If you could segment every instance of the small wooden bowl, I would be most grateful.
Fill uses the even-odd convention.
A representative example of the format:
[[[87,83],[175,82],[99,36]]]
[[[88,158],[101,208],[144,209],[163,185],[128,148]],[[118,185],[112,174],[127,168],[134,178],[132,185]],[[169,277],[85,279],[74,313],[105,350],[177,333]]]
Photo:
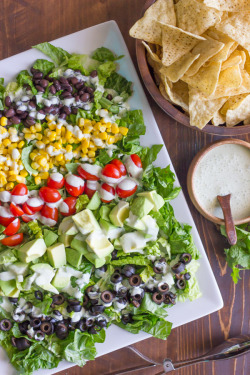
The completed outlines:
[[[217,224],[223,225],[225,224],[224,220],[212,215],[201,206],[199,202],[195,193],[194,184],[194,175],[196,171],[198,165],[205,155],[209,152],[216,147],[226,144],[237,144],[245,147],[250,150],[250,143],[239,139],[228,139],[224,140],[220,140],[208,145],[198,152],[192,161],[188,171],[187,178],[187,184],[188,192],[193,204],[196,208],[204,217],[213,222]],[[246,218],[238,220],[234,220],[234,224],[237,225],[246,223],[250,222],[250,216],[246,217]]]
[[[175,106],[165,99],[161,94],[157,86],[151,73],[152,69],[149,67],[146,56],[146,51],[142,41],[137,39],[136,42],[136,52],[138,65],[141,75],[141,76],[148,91],[157,104],[161,107],[163,111],[169,115],[178,122],[186,126],[195,130],[199,130],[206,133],[219,135],[222,136],[237,136],[250,133],[250,125],[237,125],[234,127],[226,127],[225,125],[215,126],[208,124],[202,129],[190,125],[190,121],[188,116],[177,106]],[[155,2],[155,0],[147,0],[145,4],[143,9],[142,14]]]

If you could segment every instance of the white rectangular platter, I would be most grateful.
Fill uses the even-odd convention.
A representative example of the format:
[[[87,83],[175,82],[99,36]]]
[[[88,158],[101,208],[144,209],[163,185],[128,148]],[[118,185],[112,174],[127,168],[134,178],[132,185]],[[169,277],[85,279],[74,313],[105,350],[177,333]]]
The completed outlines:
[[[92,27],[58,39],[51,42],[56,46],[60,47],[72,53],[88,54],[99,47],[104,46],[112,50],[118,55],[125,55],[119,62],[119,73],[123,75],[129,80],[133,82],[134,93],[130,101],[131,109],[142,109],[147,129],[146,135],[141,138],[142,143],[145,147],[154,144],[164,144],[164,143],[150,107],[121,33],[115,21],[109,21]],[[187,204],[182,191],[178,197],[171,203],[174,208],[176,218],[181,222],[189,223],[193,228],[192,232],[195,243],[201,254],[200,265],[197,275],[200,288],[202,293],[202,297],[192,302],[180,303],[169,309],[169,321],[173,322],[173,327],[177,327],[202,317],[218,310],[223,307],[223,301],[217,284]],[[150,337],[148,334],[141,332],[140,334],[134,335],[115,326],[111,326],[107,331],[107,336],[105,344],[97,344],[98,356],[100,356],[134,343]],[[20,70],[30,68],[35,60],[44,57],[39,51],[33,49],[0,61],[0,76],[5,78],[5,82],[12,81]],[[8,375],[13,375],[17,373],[8,362],[7,356],[1,348],[0,351],[0,362],[1,374]],[[159,154],[156,165],[164,167],[170,164],[173,172],[174,170],[165,145]],[[73,364],[64,361],[59,364],[58,368],[51,370],[40,370],[35,373],[38,375],[48,375],[71,367]],[[175,184],[179,185],[178,180]]]

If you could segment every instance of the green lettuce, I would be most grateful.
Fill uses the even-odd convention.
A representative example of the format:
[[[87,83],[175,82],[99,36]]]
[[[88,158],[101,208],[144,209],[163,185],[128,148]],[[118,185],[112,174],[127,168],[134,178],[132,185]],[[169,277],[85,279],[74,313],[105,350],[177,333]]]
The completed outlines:
[[[33,83],[32,78],[27,70],[22,70],[18,75],[16,78],[17,82],[20,86],[23,86],[25,84],[29,85],[31,88],[32,92],[34,95],[37,94],[37,91]]]
[[[45,75],[46,75],[55,68],[55,64],[50,61],[43,59],[37,59],[33,65],[33,68],[39,70]]]
[[[104,87],[107,89],[112,89],[114,90],[121,96],[125,99],[132,95],[133,91],[132,90],[132,82],[129,81],[124,77],[114,71],[107,79]]]
[[[59,47],[56,47],[51,44],[52,43],[44,42],[32,47],[33,48],[37,49],[49,57],[56,65],[60,65],[69,59],[72,56],[68,52]]]
[[[101,62],[108,61],[114,61],[119,59],[123,57],[124,56],[117,56],[110,50],[105,47],[100,47],[95,50],[92,55],[92,59],[94,59]]]
[[[77,198],[76,205],[76,211],[77,213],[81,211],[86,208],[87,204],[89,203],[89,199],[87,195],[85,194],[82,195]]]

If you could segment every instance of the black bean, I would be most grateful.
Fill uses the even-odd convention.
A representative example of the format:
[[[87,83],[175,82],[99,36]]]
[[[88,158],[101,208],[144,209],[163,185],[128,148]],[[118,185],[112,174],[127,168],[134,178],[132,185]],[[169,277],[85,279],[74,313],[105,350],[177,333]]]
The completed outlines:
[[[2,319],[0,322],[0,330],[4,331],[8,331],[12,328],[12,324],[10,320],[8,319]]]
[[[46,88],[48,86],[49,82],[48,80],[44,79],[43,78],[40,82],[40,85],[44,88]]]
[[[79,81],[76,77],[72,77],[71,79],[71,83],[74,85],[78,84],[79,82]]]
[[[51,107],[46,106],[44,107],[43,108],[44,112],[47,114],[52,113],[50,112],[54,109],[50,106]]]
[[[45,321],[41,323],[40,327],[41,331],[48,335],[49,335],[53,334],[54,330],[54,326],[51,322],[47,321]]]
[[[33,75],[35,79],[42,79],[43,77],[43,73],[39,71],[36,71]]]
[[[16,116],[14,116],[11,118],[12,124],[18,124],[22,121],[21,120],[19,117]]]
[[[54,107],[53,110],[54,111],[51,111],[52,114],[57,115],[59,112],[59,108],[58,107]]]
[[[121,273],[113,273],[110,279],[111,282],[115,284],[116,284],[122,281],[123,279],[122,275],[119,274]]]
[[[36,121],[35,120],[34,118],[28,116],[26,120],[25,121],[26,126],[29,126],[27,127],[34,125]]]
[[[94,93],[94,89],[91,87],[86,87],[86,92],[90,94],[93,94]]]
[[[72,114],[77,114],[78,110],[78,108],[76,107],[72,107]]]
[[[21,338],[16,338],[15,342],[16,344],[17,349],[20,351],[21,351],[25,350],[31,346],[31,342],[27,339],[23,337],[19,337]]]
[[[36,74],[34,73],[38,72],[37,69],[36,69],[32,67],[31,68],[30,70],[32,74]]]
[[[28,105],[32,108],[36,108],[36,104],[33,100],[29,102]]]
[[[34,79],[33,81],[35,85],[40,85],[41,80],[39,79]]]
[[[62,92],[61,96],[64,98],[71,98],[72,96],[70,92],[69,91],[66,91]]]
[[[68,80],[64,77],[60,77],[59,80],[62,84],[67,84],[68,82]]]
[[[57,91],[54,85],[51,85],[49,88],[49,90],[53,95],[56,94],[56,90]]]
[[[180,273],[184,271],[185,267],[184,263],[180,262],[177,263],[171,268],[174,273],[176,274]]]
[[[71,108],[66,106],[63,107],[63,112],[67,114],[65,115],[70,115],[71,113]]]
[[[26,111],[22,112],[20,115],[19,113],[19,118],[22,120],[27,118],[28,114],[28,113],[29,112]]]
[[[10,302],[15,304],[16,303],[18,302],[18,298],[10,297],[8,297],[8,298]]]
[[[38,85],[36,85],[35,88],[40,92],[45,92],[45,90],[42,86]]]
[[[5,105],[8,107],[10,107],[12,103],[10,97],[8,96],[6,96],[5,101]]]
[[[50,71],[44,78],[50,82],[53,82],[54,79],[48,75],[52,73]]]
[[[113,98],[111,94],[108,94],[106,98],[111,101]]]
[[[52,296],[53,304],[56,305],[60,305],[64,303],[65,299],[64,295],[62,294],[56,294]]]
[[[65,113],[61,113],[59,116],[59,118],[64,120],[65,118],[66,120],[67,115]]]
[[[5,114],[6,117],[9,118],[13,117],[15,114],[15,110],[12,108],[11,108],[7,110]]]
[[[83,102],[87,102],[89,100],[90,96],[88,93],[84,93],[84,94],[80,96],[80,100]]]
[[[129,279],[129,284],[132,286],[139,286],[141,283],[141,277],[137,274],[132,275]]]
[[[79,90],[83,88],[84,86],[84,82],[80,82],[76,84],[75,87],[78,91]]]
[[[96,77],[98,73],[97,74],[97,70],[93,70],[90,74],[91,77],[94,78]]]
[[[86,90],[82,89],[78,91],[78,95],[79,97],[83,95],[84,93],[85,95],[85,91]]]
[[[59,91],[61,90],[61,85],[59,81],[57,80],[55,80],[53,84],[58,92]]]

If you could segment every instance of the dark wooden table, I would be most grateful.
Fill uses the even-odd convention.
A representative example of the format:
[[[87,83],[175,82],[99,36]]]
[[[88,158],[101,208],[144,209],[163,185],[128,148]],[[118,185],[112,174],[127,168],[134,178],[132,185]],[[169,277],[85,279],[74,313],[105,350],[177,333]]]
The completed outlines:
[[[166,356],[174,360],[181,360],[201,355],[228,338],[241,334],[249,334],[250,302],[250,272],[242,273],[242,278],[235,287],[230,276],[230,270],[227,266],[223,250],[227,244],[225,240],[216,229],[214,225],[202,217],[193,206],[188,196],[186,186],[187,171],[194,156],[204,146],[219,138],[184,127],[165,115],[148,95],[149,101],[171,158],[199,232],[224,300],[224,308],[217,312],[173,330],[167,342],[152,338],[141,342],[135,345],[139,350],[157,360],[161,360]],[[0,0],[0,59],[5,58],[23,51],[40,42],[51,40],[108,20],[116,20],[120,28],[136,66],[135,49],[135,42],[128,34],[128,30],[140,16],[144,0],[7,0]],[[144,363],[133,354],[125,348],[90,362],[82,369],[75,367],[60,373],[62,375],[84,375],[108,374],[125,368],[129,365]],[[198,365],[176,371],[175,375],[200,375],[209,374],[246,375],[250,373],[250,356],[234,360]],[[153,375],[158,371],[152,370],[134,372],[133,375]],[[249,141],[249,135],[241,138]]]

